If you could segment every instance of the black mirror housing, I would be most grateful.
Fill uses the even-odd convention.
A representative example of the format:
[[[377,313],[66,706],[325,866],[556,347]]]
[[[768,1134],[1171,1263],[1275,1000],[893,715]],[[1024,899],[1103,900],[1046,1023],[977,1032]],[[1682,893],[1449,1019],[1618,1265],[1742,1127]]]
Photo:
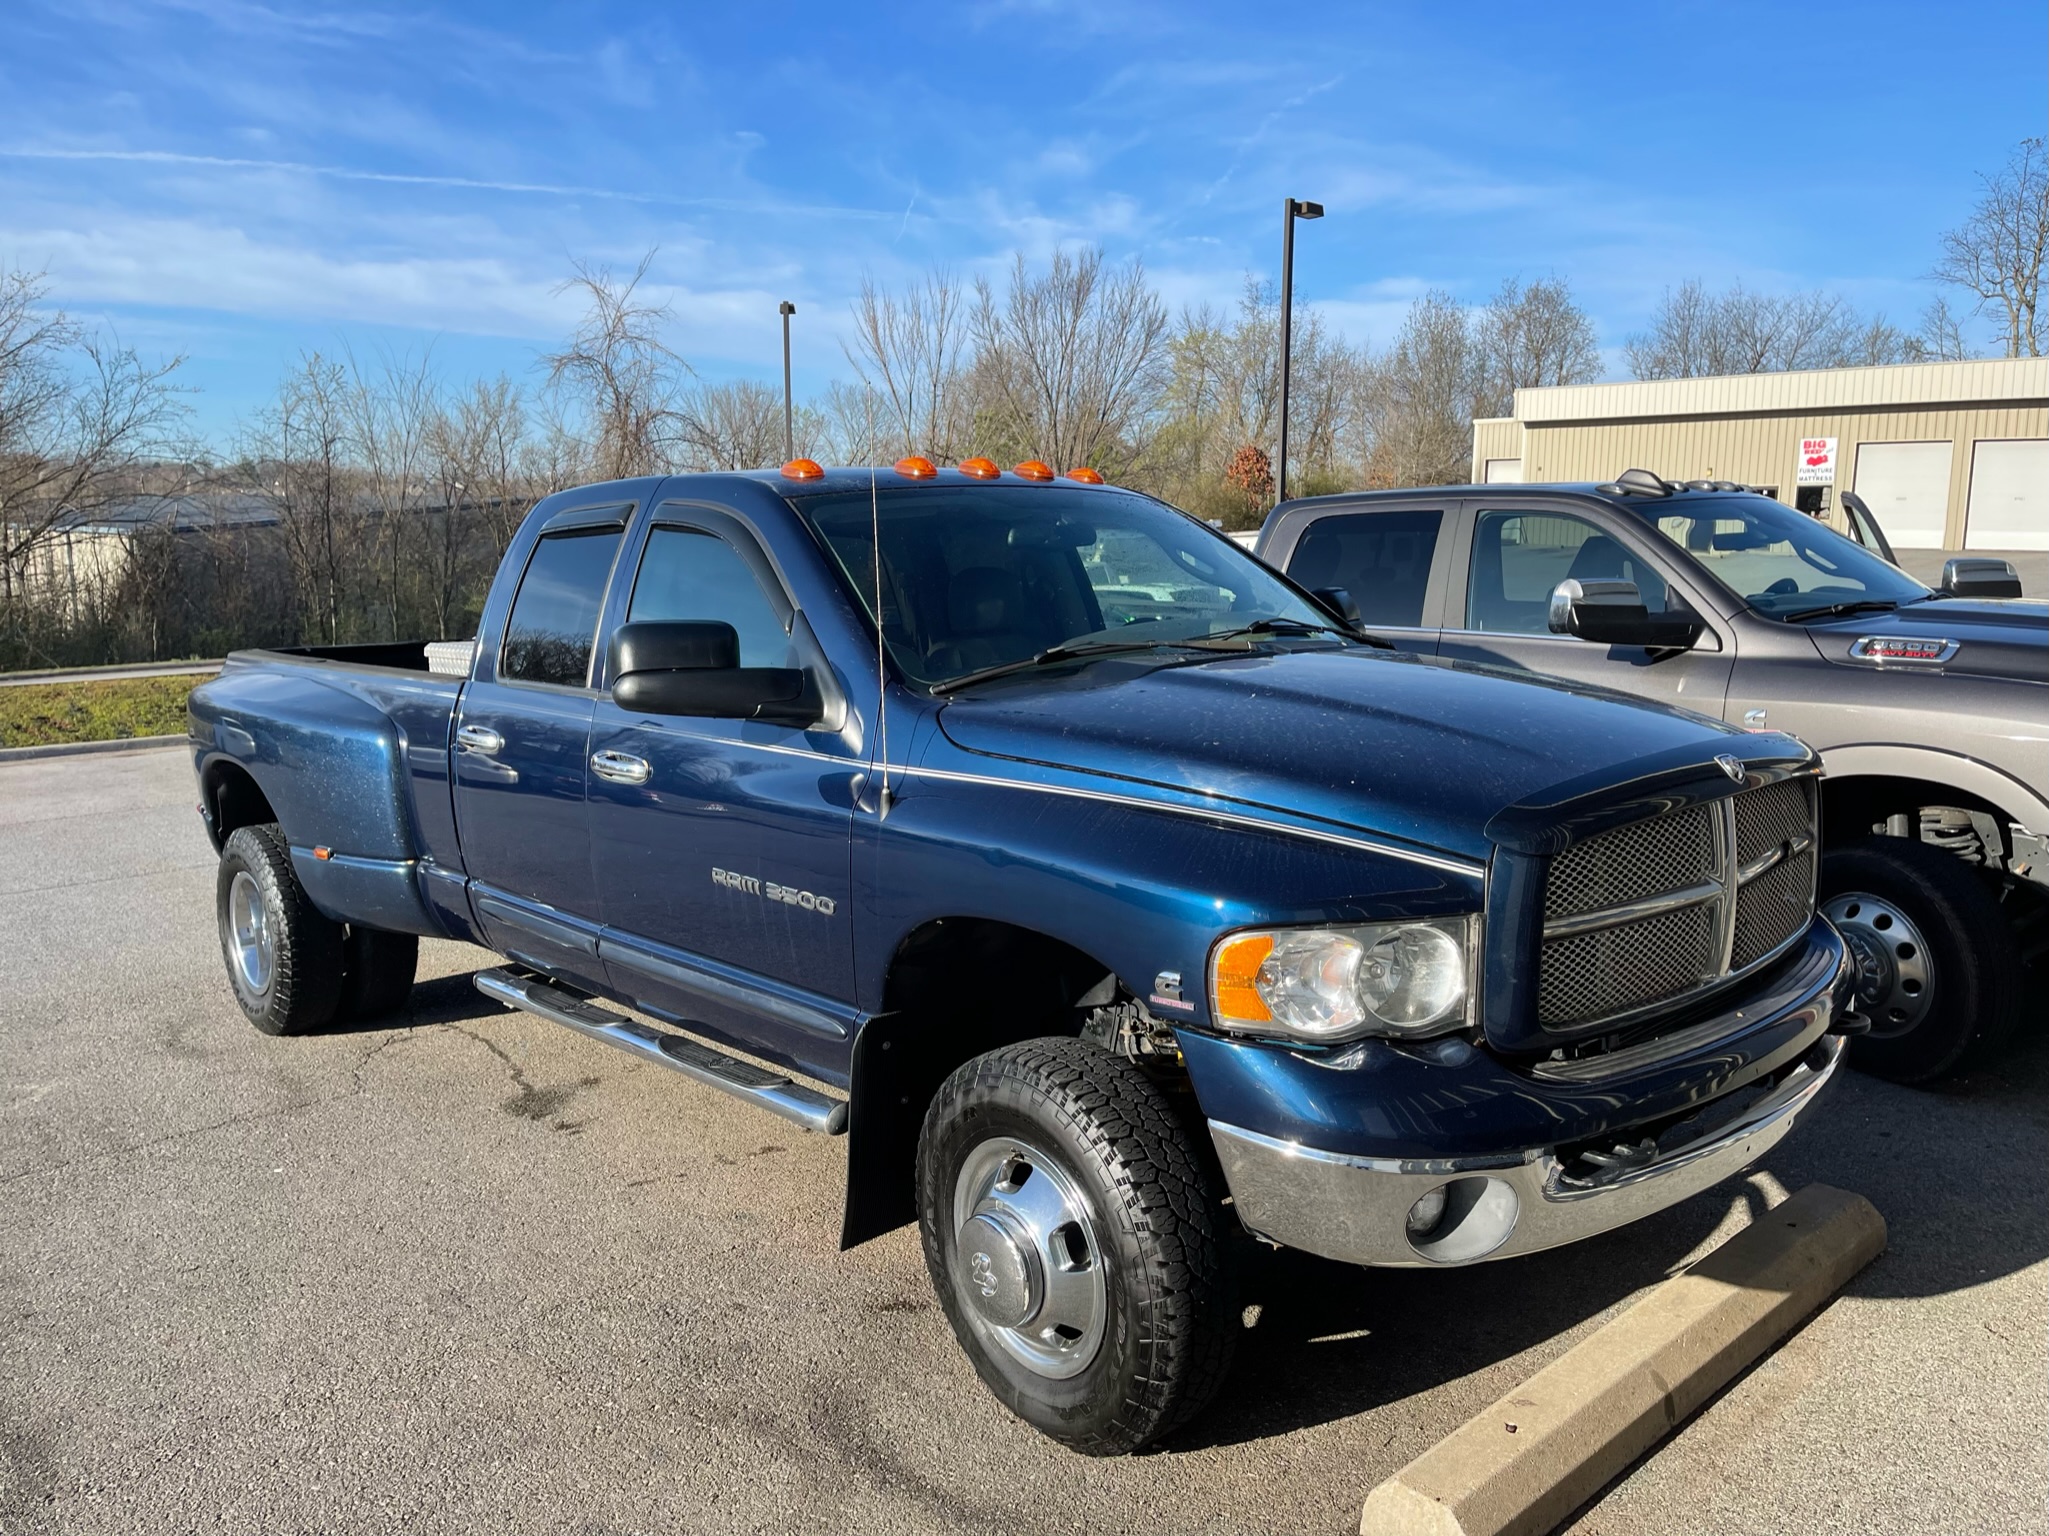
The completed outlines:
[[[756,719],[809,727],[821,718],[824,702],[810,673],[804,668],[744,668],[739,665],[739,642],[734,626],[719,621],[663,621],[631,622],[619,628],[611,647],[612,697],[621,708],[641,713],[706,718]]]
[[[1649,616],[1636,583],[1625,580],[1568,580],[1560,582],[1550,595],[1547,622],[1552,633],[1572,635],[1594,643],[1672,650],[1690,649],[1698,642],[1704,626],[1695,620]]]
[[[1315,590],[1311,595],[1323,608],[1346,625],[1354,629],[1360,628],[1364,622],[1357,604],[1347,589],[1342,587],[1328,587]]]
[[[1941,591],[1956,597],[1987,598],[2020,598],[2023,594],[2019,575],[2010,562],[2002,559],[1979,557],[1956,557],[1945,562],[1941,583]]]
[[[730,669],[739,667],[739,642],[735,627],[724,622],[659,620],[626,623],[619,628],[612,641],[609,673],[615,679],[628,674],[688,669]]]

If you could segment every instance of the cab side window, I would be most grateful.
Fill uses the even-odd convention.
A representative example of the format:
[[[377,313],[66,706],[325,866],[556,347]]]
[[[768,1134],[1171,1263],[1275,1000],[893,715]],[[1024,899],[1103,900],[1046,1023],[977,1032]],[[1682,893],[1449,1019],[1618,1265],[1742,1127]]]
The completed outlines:
[[[646,620],[717,621],[732,625],[738,637],[742,668],[797,666],[787,630],[753,570],[732,545],[716,535],[691,528],[658,526],[651,530],[633,589],[627,622]]]
[[[1428,584],[1443,518],[1440,510],[1404,510],[1328,517],[1318,520],[1306,533],[1290,558],[1287,574],[1309,591],[1343,587],[1357,604],[1363,621],[1368,627],[1418,627],[1421,623]]]
[[[1562,580],[1630,580],[1637,584],[1649,612],[1665,612],[1667,587],[1662,577],[1627,547],[1591,523],[1566,513],[1485,511],[1477,519],[1470,564],[1465,628],[1472,631],[1548,635],[1547,612],[1549,593]]]
[[[617,527],[549,534],[538,542],[524,572],[509,615],[498,667],[500,681],[588,687],[590,661],[600,609],[622,533]]]

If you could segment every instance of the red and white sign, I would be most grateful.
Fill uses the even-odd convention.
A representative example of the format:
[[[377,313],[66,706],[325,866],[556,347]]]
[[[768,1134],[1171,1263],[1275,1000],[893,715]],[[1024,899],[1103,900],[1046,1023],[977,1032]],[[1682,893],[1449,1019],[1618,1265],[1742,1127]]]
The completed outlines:
[[[1802,439],[1795,480],[1796,485],[1832,485],[1836,477],[1837,437]]]

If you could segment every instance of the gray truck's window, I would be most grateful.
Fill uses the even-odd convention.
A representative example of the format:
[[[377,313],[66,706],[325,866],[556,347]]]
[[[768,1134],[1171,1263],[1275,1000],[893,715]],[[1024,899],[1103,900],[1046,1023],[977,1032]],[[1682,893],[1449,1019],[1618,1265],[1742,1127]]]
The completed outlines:
[[[1927,598],[1930,590],[1888,562],[1809,516],[1759,495],[1652,500],[1630,510],[1674,544],[1688,551],[1697,564],[1757,612],[1770,617],[1806,612],[1831,603],[1849,601],[1912,602]]]
[[[615,528],[547,535],[536,544],[509,614],[498,670],[500,679],[585,687],[602,598],[622,534]]]
[[[1626,579],[1637,583],[1647,609],[1655,614],[1666,610],[1666,583],[1658,573],[1620,542],[1585,520],[1570,515],[1545,512],[1486,511],[1476,524],[1469,576],[1466,627],[1472,631],[1548,635],[1547,610],[1549,594],[1564,579]]]
[[[1406,510],[1325,517],[1312,525],[1292,555],[1287,573],[1300,585],[1312,591],[1342,587],[1355,600],[1367,627],[1417,627],[1421,622],[1427,586],[1442,521],[1441,510]]]
[[[779,667],[793,665],[789,639],[754,573],[734,548],[718,536],[692,529],[657,527],[652,531],[636,578],[627,621],[654,620],[722,621],[733,626],[739,638],[741,667]]]

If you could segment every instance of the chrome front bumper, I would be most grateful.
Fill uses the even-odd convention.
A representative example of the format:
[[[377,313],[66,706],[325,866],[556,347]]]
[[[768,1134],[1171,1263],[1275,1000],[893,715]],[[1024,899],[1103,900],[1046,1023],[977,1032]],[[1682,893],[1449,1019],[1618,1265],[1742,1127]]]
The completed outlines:
[[[1212,1120],[1209,1127],[1241,1221],[1255,1233],[1283,1245],[1346,1262],[1375,1266],[1434,1267],[1510,1257],[1562,1245],[1617,1228],[1674,1205],[1737,1173],[1780,1141],[1835,1072],[1846,1044],[1842,1037],[1828,1034],[1738,1121],[1596,1185],[1568,1182],[1565,1165],[1548,1149],[1530,1150],[1520,1156],[1431,1161],[1381,1160],[1321,1151]],[[1410,1234],[1410,1215],[1420,1200],[1444,1189],[1443,1215],[1418,1238]]]

